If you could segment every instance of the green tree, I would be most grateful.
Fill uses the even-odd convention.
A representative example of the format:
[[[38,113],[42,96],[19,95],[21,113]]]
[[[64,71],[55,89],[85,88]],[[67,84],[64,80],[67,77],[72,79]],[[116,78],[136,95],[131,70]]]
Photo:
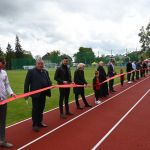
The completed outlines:
[[[47,53],[41,58],[44,60],[48,60],[52,62],[53,63],[57,63],[57,65],[60,61],[60,51],[56,50],[53,51],[49,53]]]
[[[141,48],[142,52],[141,53],[141,57],[145,58],[146,56],[147,58],[150,57],[150,21],[145,29],[142,25],[142,29],[141,27],[140,32],[138,35],[140,36],[140,41],[139,41],[141,44]]]
[[[20,43],[19,37],[16,35],[16,39],[15,48],[15,52],[16,58],[23,58],[24,52]]]
[[[95,60],[95,56],[94,53],[91,48],[80,47],[78,52],[75,54],[74,53],[75,62],[80,63],[81,62],[86,64],[91,65],[91,63]]]
[[[3,53],[2,49],[0,45],[0,57],[4,57],[4,51]]]
[[[11,69],[11,62],[14,57],[15,59],[15,54],[10,44],[8,43],[6,50],[6,63],[7,61],[6,66],[7,69]]]

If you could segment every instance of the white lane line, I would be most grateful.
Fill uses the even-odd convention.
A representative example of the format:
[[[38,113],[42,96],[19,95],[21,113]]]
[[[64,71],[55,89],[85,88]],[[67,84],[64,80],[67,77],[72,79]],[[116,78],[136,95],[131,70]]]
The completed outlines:
[[[150,76],[147,78],[146,78],[143,80],[131,86],[117,94],[106,100],[100,104],[95,106],[79,115],[75,117],[61,125],[53,129],[39,137],[30,142],[19,148],[17,149],[20,150],[21,150],[30,145],[45,137],[50,134],[54,132],[62,127],[63,127],[68,124],[79,118],[84,115],[98,107],[103,104],[118,96],[119,95],[120,95],[133,87],[141,83],[150,77]]]
[[[132,112],[130,111],[134,111],[133,110],[144,98],[150,91],[150,89],[138,100],[126,114],[112,127],[107,133],[106,135],[105,133],[105,135],[92,149],[92,150],[96,150],[104,141],[117,127],[118,126],[119,126],[122,121]]]

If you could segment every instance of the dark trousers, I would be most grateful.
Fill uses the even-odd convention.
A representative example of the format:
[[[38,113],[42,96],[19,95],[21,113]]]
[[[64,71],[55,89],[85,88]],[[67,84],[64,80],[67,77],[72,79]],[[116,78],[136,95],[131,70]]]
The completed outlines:
[[[130,81],[131,73],[127,73],[127,77],[128,83]]]
[[[124,80],[120,80],[121,86],[123,86],[124,82]]]
[[[98,101],[100,96],[99,95],[99,90],[94,90],[95,97],[96,101]]]
[[[113,88],[114,83],[114,79],[113,79],[109,81],[109,90],[111,91],[115,90]]]
[[[78,98],[79,100],[79,95],[81,95],[81,97],[85,105],[89,105],[85,97],[84,90],[83,91],[79,93],[75,93],[75,97],[76,105],[78,108],[80,106],[79,102]]]
[[[0,141],[5,141],[6,139],[5,138],[5,134],[6,120],[7,108],[7,104],[3,104],[5,105],[0,105]]]
[[[68,98],[69,100],[70,88],[59,88],[60,96],[59,100],[59,104],[60,114],[61,114],[65,113],[63,111],[63,101],[65,104],[66,113],[70,112],[69,111],[69,107],[68,100],[69,102]]]
[[[43,113],[45,106],[46,96],[43,94],[40,95],[40,96],[36,98],[32,98],[32,116],[33,126],[38,126],[42,123],[43,119]]]
[[[132,72],[132,81],[134,81],[135,73],[136,72]]]
[[[138,81],[139,77],[139,71],[136,71],[136,78]]]
[[[142,79],[143,75],[143,70],[140,70],[140,76]]]

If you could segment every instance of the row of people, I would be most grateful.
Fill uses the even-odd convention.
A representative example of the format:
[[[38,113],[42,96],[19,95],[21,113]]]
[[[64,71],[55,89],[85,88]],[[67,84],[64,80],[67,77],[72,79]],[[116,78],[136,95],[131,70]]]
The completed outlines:
[[[34,69],[28,70],[25,80],[24,87],[24,92],[27,93],[27,92],[37,90],[46,87],[51,86],[52,84],[48,71],[44,69],[44,60],[40,59],[36,61],[36,65]],[[37,132],[43,127],[47,127],[47,125],[43,123],[43,113],[45,106],[46,96],[51,96],[51,90],[47,90],[33,95],[31,95],[32,101],[32,124],[33,130]],[[85,65],[81,62],[74,73],[74,83],[77,84],[83,85],[83,87],[80,87],[74,88],[75,98],[77,109],[82,109],[84,108],[80,106],[79,101],[79,95],[81,95],[83,102],[85,105],[85,107],[92,107],[87,101],[85,97],[84,88],[87,84],[87,82],[85,79],[84,73],[84,69]],[[6,64],[5,60],[0,58],[0,101],[5,100],[7,96],[8,93],[10,97],[11,96],[15,96],[15,95],[10,86],[9,83],[6,71],[4,69]],[[58,67],[55,73],[54,79],[56,80],[58,84],[68,84],[72,83],[70,70],[68,67],[68,58],[64,58],[60,67]],[[73,115],[73,113],[69,111],[69,106],[68,101],[70,92],[70,88],[59,88],[59,94],[60,92],[59,101],[60,118],[66,118],[68,114],[69,115]],[[10,147],[14,146],[12,144],[7,142],[5,136],[6,118],[7,104],[3,104],[5,105],[0,105],[0,146],[6,147]],[[97,97],[96,95],[97,102],[99,99],[99,93],[100,87],[99,89],[99,84],[96,88],[97,92]],[[96,75],[99,79],[99,73],[101,73],[100,69],[99,71]],[[64,114],[63,102],[65,105],[65,112]],[[100,79],[99,82],[103,82]],[[25,97],[26,100],[29,97]]]
[[[126,66],[126,70],[128,74],[127,73],[127,77],[128,83],[132,83],[134,80],[135,82],[135,78],[137,80],[141,77],[145,77],[146,72],[148,75],[148,63],[147,63],[143,61],[135,62],[134,60],[133,62],[129,61]],[[131,73],[129,72],[134,71]]]

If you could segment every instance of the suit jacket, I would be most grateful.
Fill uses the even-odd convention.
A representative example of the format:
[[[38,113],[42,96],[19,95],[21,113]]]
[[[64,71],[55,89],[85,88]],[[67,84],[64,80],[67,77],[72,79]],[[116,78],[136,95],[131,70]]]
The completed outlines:
[[[129,61],[126,66],[126,71],[129,72],[133,70],[132,65]]]
[[[72,82],[71,78],[71,74],[70,69],[66,66],[65,66],[62,64],[61,66],[57,68],[55,73],[54,80],[56,80],[58,84],[63,84],[63,81],[68,81],[68,83],[71,83]]]
[[[50,79],[48,71],[47,72],[44,68],[42,71],[35,68],[34,68],[30,70],[29,69],[25,79],[24,88],[24,93],[28,93],[26,92],[37,90],[42,88],[47,87],[52,85],[52,83]],[[41,94],[41,93],[46,95],[47,96],[51,97],[49,96],[51,96],[51,92],[50,89],[33,95],[31,95],[31,97],[36,98],[40,96]]]
[[[115,74],[114,69],[111,63],[110,65],[109,63],[108,68],[108,75],[109,77],[113,77]]]

